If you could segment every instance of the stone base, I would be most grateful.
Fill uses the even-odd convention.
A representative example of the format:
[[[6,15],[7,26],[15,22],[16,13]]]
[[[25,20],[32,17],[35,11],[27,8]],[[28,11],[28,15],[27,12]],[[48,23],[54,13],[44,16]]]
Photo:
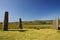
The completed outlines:
[[[60,27],[58,27],[58,30],[60,30]]]

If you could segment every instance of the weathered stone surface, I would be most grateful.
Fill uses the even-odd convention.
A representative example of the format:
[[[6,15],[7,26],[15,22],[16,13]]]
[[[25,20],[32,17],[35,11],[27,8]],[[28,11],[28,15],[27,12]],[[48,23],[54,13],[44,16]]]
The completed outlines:
[[[22,28],[22,21],[20,17],[19,19],[18,26],[21,30]]]
[[[58,29],[58,25],[59,27],[58,23],[58,19],[54,19],[56,20],[53,20],[53,27],[56,29]]]
[[[4,17],[3,28],[4,31],[7,31],[8,29],[8,12],[6,10]]]

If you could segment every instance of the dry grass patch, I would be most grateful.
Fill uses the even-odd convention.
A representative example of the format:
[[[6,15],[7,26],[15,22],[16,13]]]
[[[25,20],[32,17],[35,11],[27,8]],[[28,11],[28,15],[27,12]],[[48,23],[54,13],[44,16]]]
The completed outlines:
[[[42,29],[38,30],[34,29],[31,29],[24,32],[16,31],[0,31],[0,40],[60,40],[60,31],[53,29]]]

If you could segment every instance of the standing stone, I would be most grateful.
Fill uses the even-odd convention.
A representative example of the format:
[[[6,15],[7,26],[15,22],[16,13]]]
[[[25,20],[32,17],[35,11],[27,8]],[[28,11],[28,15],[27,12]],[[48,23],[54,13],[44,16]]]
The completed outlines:
[[[58,25],[59,27],[58,23],[58,19],[54,19],[56,20],[53,20],[53,27],[56,29],[58,29]]]
[[[6,10],[4,17],[3,29],[5,31],[9,30],[8,29],[8,12]]]
[[[18,26],[21,30],[22,28],[22,21],[20,17],[19,19]]]

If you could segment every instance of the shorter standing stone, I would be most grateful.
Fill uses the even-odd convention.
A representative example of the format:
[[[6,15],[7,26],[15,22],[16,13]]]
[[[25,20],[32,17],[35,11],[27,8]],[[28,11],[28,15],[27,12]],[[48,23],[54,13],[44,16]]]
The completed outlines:
[[[58,25],[59,27],[58,23],[58,19],[54,19],[56,20],[53,20],[53,27],[56,29],[58,29]]]
[[[19,18],[18,26],[20,29],[24,29],[22,27],[22,22],[21,18]]]
[[[8,29],[8,12],[6,10],[4,17],[3,29],[5,31],[9,30]]]

